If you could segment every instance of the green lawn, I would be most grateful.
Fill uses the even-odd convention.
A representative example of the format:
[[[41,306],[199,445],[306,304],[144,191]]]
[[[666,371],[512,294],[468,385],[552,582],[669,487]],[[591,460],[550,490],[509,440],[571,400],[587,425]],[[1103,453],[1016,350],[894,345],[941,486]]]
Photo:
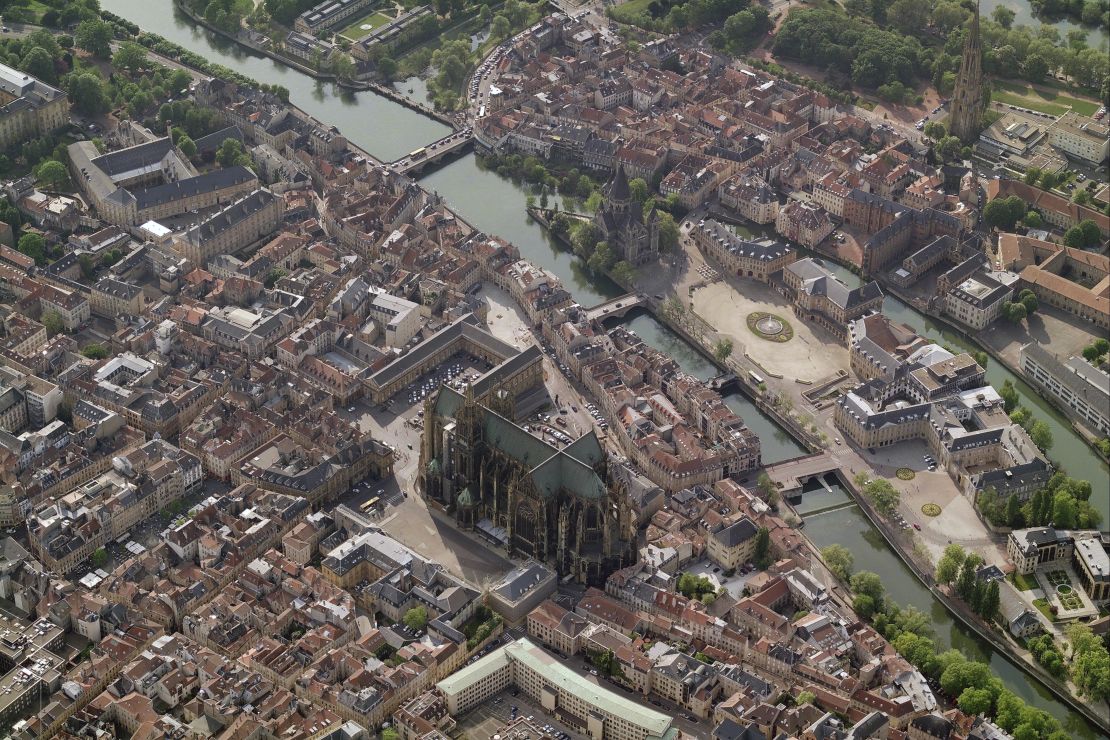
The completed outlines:
[[[353,41],[360,39],[366,35],[371,31],[380,27],[394,19],[378,11],[376,11],[360,18],[342,30],[339,34]],[[371,28],[363,28],[363,26],[368,26]]]
[[[1044,599],[1037,599],[1033,602],[1035,607],[1051,621],[1055,621],[1055,617],[1050,610],[1048,602]]]
[[[1012,575],[1012,583],[1018,590],[1023,591],[1031,590],[1036,587],[1036,583],[1030,580],[1024,575],[1015,571]]]
[[[1056,92],[1039,91],[1026,84],[1000,81],[995,80],[992,100],[1005,104],[1018,106],[1058,116],[1072,109],[1083,115],[1092,116],[1099,108],[1099,104],[1093,101],[1080,99]]]
[[[648,6],[651,4],[652,0],[631,0],[618,6],[612,6],[612,14],[616,20],[628,23],[627,19],[634,17],[642,13],[646,14]]]

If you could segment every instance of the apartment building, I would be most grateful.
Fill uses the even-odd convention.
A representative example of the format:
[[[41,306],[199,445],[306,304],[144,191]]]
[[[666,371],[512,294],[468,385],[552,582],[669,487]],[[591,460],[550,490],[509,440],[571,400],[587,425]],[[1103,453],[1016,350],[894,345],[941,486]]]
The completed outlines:
[[[1022,346],[1019,357],[1020,367],[1025,377],[1044,390],[1062,406],[1068,414],[1101,436],[1110,435],[1110,374],[1092,365],[1082,357],[1072,356],[1062,361],[1038,343],[1033,342]]]
[[[0,149],[7,149],[13,145],[24,143],[33,138],[53,131],[68,123],[68,99],[66,93],[42,82],[22,71],[0,63]]]
[[[764,179],[749,172],[730,177],[719,185],[717,192],[721,205],[734,211],[742,217],[759,224],[773,223],[776,219],[779,208],[777,195]]]
[[[797,201],[792,201],[780,209],[775,221],[777,234],[813,249],[828,237],[834,230],[834,226],[827,212],[818,207]]]
[[[130,283],[124,282],[111,277],[105,277],[95,284],[90,294],[89,301],[91,311],[101,316],[112,318],[122,315],[138,316],[141,312],[144,301],[142,288]]]
[[[422,327],[422,320],[419,304],[378,289],[368,303],[368,316],[378,322],[381,326],[386,344],[391,347],[400,348],[408,344]]]
[[[1003,269],[1019,273],[1020,280],[1019,287],[1033,290],[1040,302],[1063,310],[1105,331],[1110,329],[1110,296],[1107,289],[1110,284],[1110,259],[1106,255],[1065,247],[1055,243],[1003,232],[998,239],[998,253]]]
[[[77,291],[63,289],[51,284],[41,284],[38,292],[40,305],[44,314],[48,312],[58,313],[67,332],[74,332],[91,317],[91,306],[88,300]]]
[[[753,521],[746,516],[733,523],[711,532],[706,536],[706,556],[725,571],[734,570],[750,560],[754,553],[758,530]]]

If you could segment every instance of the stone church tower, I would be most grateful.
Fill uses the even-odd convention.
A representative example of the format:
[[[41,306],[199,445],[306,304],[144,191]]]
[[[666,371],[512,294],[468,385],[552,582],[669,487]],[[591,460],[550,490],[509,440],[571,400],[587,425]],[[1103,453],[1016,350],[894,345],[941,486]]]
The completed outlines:
[[[982,55],[979,20],[979,3],[977,2],[967,38],[964,45],[962,58],[952,100],[949,124],[950,133],[966,144],[971,145],[978,137],[983,106],[982,97],[983,86]]]

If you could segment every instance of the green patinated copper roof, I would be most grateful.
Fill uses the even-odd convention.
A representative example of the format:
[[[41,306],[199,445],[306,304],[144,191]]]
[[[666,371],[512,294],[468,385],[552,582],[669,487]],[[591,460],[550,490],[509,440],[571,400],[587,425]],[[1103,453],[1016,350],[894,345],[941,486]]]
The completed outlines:
[[[459,506],[473,506],[474,504],[473,498],[468,487],[464,487],[463,491],[458,495],[457,502]]]
[[[596,500],[605,498],[607,491],[605,484],[594,470],[594,466],[604,461],[605,454],[595,434],[591,431],[561,450],[528,432],[510,420],[481,405],[483,434],[486,443],[511,458],[520,462],[529,469],[537,489],[544,497],[550,497],[563,490],[584,499]],[[454,418],[463,405],[465,396],[445,385],[439,391],[434,406],[436,416]]]

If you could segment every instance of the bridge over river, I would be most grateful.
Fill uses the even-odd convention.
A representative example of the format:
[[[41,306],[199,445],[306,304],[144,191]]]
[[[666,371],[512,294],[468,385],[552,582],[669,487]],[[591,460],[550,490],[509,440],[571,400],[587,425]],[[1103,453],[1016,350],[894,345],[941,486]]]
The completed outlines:
[[[449,134],[434,142],[386,165],[399,173],[415,176],[426,166],[433,163],[470,145],[474,138],[472,133],[468,128]]]

